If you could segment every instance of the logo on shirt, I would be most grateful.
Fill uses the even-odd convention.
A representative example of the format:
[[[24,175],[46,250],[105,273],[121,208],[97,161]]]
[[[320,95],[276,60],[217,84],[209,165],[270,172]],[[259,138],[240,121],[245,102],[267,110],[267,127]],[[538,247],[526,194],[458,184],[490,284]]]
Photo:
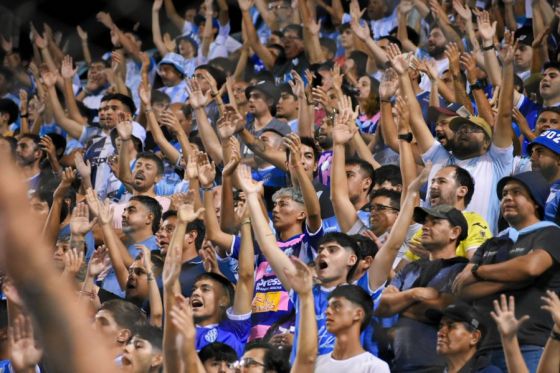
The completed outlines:
[[[218,332],[217,329],[213,328],[204,336],[205,340],[209,343],[212,343],[216,341]]]

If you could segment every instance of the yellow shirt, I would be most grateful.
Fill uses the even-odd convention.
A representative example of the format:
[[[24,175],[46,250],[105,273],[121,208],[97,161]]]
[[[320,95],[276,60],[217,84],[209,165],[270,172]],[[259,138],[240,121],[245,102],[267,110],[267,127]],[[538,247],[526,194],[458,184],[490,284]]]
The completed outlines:
[[[477,248],[488,239],[492,237],[492,234],[486,221],[482,216],[474,212],[462,211],[463,214],[467,222],[468,228],[468,234],[467,238],[460,242],[460,243],[456,250],[456,256],[467,257],[468,250],[473,250]],[[412,261],[421,259],[409,249],[404,255],[405,260]],[[422,230],[420,228],[412,238],[411,241],[421,242]]]

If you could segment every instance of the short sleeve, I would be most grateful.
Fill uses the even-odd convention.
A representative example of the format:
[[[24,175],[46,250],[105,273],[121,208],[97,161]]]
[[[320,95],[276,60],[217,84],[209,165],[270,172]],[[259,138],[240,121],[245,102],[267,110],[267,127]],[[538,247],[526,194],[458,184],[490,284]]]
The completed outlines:
[[[533,243],[533,248],[537,249],[541,249],[545,251],[553,258],[556,263],[560,263],[560,248],[557,243],[560,242],[560,228],[556,227],[549,227],[544,229],[543,228],[543,233],[538,236]]]
[[[426,152],[422,154],[422,160],[425,162],[431,161],[434,164],[447,164],[449,161],[450,155],[448,151],[442,146],[440,142],[436,140],[432,145]]]
[[[492,234],[490,230],[489,225],[483,217],[475,213],[469,215],[467,219],[469,223],[468,230],[468,237],[460,243],[464,251],[464,254],[466,254],[470,251],[477,248],[481,245],[488,239],[492,237]]]

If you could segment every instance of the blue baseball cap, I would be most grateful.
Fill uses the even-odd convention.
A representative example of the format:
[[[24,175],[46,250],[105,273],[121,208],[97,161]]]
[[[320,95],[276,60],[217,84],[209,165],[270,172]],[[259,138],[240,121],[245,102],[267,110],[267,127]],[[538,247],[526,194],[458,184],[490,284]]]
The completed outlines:
[[[184,67],[185,61],[185,59],[180,55],[176,53],[167,53],[163,58],[158,65],[158,68],[163,65],[167,64],[173,66],[180,74],[185,75]]]
[[[543,132],[530,143],[527,148],[528,153],[531,154],[531,150],[534,145],[538,144],[543,146],[555,153],[560,155],[560,130],[553,129],[549,129]]]

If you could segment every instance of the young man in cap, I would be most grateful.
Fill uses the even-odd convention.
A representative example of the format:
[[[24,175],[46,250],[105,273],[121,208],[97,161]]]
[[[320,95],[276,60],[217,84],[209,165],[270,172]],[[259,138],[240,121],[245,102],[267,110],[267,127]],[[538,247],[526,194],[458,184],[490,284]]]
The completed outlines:
[[[466,373],[501,373],[500,369],[492,365],[484,355],[480,356],[476,356],[477,350],[484,333],[484,330],[477,314],[473,308],[464,303],[456,303],[448,306],[443,311],[435,310],[428,310],[426,315],[438,325],[436,352],[445,359],[446,372],[453,373],[465,372]]]
[[[560,289],[560,251],[557,244],[560,239],[560,228],[553,223],[543,221],[545,202],[549,192],[549,185],[539,172],[527,172],[501,179],[497,187],[497,193],[501,200],[500,205],[502,216],[510,226],[500,236],[489,241],[481,246],[471,260],[471,262],[457,278],[454,284],[454,290],[461,297],[472,301],[488,331],[487,335],[482,342],[480,350],[490,354],[493,364],[504,370],[506,369],[500,339],[494,322],[488,316],[493,307],[493,303],[499,293],[516,296],[518,314],[528,314],[531,318],[521,326],[519,332],[519,339],[524,358],[530,370],[534,372],[553,323],[550,314],[540,308],[541,297],[545,295],[546,289]]]
[[[158,65],[158,73],[164,85],[158,90],[166,94],[170,97],[172,103],[185,103],[188,98],[187,87],[186,83],[184,80],[185,73],[184,69],[185,61],[183,57],[176,53],[167,53]]]
[[[437,329],[426,318],[425,313],[428,308],[435,308],[441,310],[454,301],[451,291],[451,286],[456,275],[461,272],[468,261],[464,258],[456,256],[456,249],[459,243],[468,236],[468,225],[462,213],[454,207],[447,205],[439,205],[432,208],[416,207],[414,211],[414,221],[423,225],[422,245],[430,252],[429,259],[422,259],[409,264],[393,278],[390,285],[384,291],[376,315],[384,317],[399,315],[399,319],[394,327],[395,333],[393,343],[395,357],[392,369],[396,372],[414,372],[433,369],[444,366],[444,362],[436,353],[433,347],[436,343]]]
[[[532,46],[533,40],[533,31],[531,26],[526,26],[515,30],[515,39],[517,42],[514,54],[514,69],[517,76],[523,80],[526,80],[531,74],[531,68],[533,57],[533,50]]]
[[[558,210],[560,199],[558,192],[560,189],[560,142],[560,130],[550,129],[545,131],[532,142],[528,147],[528,151],[531,157],[531,167],[533,171],[538,171],[546,180],[550,185],[550,194],[547,200],[545,208],[545,215],[544,219],[550,221],[559,222]]]

